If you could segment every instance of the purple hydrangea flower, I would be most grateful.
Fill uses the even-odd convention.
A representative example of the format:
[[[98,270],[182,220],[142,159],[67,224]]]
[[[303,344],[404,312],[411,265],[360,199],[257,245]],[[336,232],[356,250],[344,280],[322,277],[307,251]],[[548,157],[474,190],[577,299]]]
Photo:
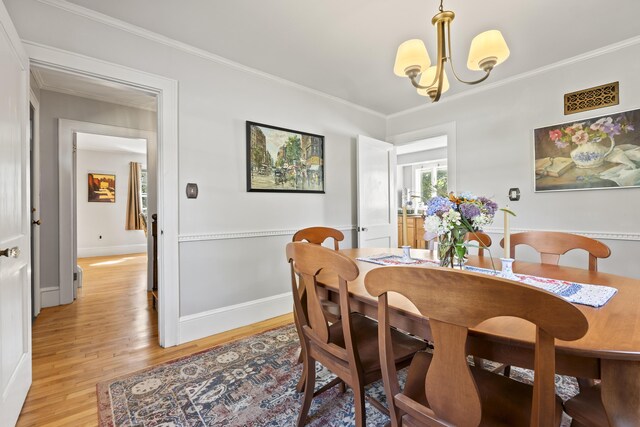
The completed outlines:
[[[476,204],[468,203],[464,203],[459,206],[459,211],[464,218],[468,220],[471,220],[482,213],[480,209]]]
[[[493,201],[485,197],[479,197],[478,200],[483,205],[485,210],[488,215],[493,216],[496,212],[498,208],[498,204]]]

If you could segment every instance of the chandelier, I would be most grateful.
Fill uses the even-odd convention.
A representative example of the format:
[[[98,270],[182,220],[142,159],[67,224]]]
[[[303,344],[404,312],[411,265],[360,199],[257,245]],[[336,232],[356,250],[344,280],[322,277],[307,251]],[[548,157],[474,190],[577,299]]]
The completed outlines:
[[[437,58],[434,66],[432,66],[424,42],[419,39],[407,40],[398,47],[394,68],[394,73],[401,77],[408,77],[421,96],[429,96],[433,102],[437,102],[440,98],[449,88],[449,82],[444,69],[445,62],[449,62],[451,69],[455,78],[462,83],[471,85],[480,83],[487,79],[494,67],[505,61],[509,57],[510,51],[500,31],[496,30],[490,30],[479,34],[472,40],[467,63],[467,67],[471,70],[481,70],[485,72],[484,76],[474,81],[466,81],[460,78],[456,73],[452,59],[450,27],[455,15],[453,11],[445,11],[441,0],[438,13],[432,18],[432,24],[436,27],[437,35]]]

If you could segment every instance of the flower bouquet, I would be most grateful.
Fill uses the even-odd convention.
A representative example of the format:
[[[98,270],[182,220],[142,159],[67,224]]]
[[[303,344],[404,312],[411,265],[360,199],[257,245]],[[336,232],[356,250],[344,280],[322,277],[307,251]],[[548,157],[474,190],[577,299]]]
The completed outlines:
[[[476,232],[491,224],[498,208],[496,203],[485,197],[476,197],[468,193],[463,193],[459,196],[451,193],[447,196],[437,196],[430,199],[426,204],[424,227],[428,234],[439,238],[438,252],[441,266],[449,266],[460,265],[464,263],[467,251],[464,241],[467,232]]]

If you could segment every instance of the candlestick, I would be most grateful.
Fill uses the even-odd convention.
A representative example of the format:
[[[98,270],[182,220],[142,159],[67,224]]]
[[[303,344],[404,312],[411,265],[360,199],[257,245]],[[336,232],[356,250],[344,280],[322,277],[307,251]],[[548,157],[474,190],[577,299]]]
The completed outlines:
[[[510,249],[510,236],[509,221],[508,204],[506,208],[507,208],[504,212],[504,258],[511,258]]]
[[[406,203],[403,203],[403,209],[402,216],[403,220],[402,229],[402,236],[403,242],[402,240],[402,245],[408,245],[408,231],[407,216],[407,212]]]

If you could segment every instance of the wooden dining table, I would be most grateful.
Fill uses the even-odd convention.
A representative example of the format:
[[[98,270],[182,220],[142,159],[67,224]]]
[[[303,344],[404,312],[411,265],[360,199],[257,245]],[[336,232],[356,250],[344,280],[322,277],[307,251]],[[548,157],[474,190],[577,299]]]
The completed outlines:
[[[571,342],[556,340],[556,370],[558,374],[601,380],[602,400],[611,426],[640,426],[640,280],[611,274],[563,266],[515,261],[512,269],[517,273],[570,281],[578,283],[611,286],[619,291],[603,306],[599,308],[582,305],[576,305],[585,315],[589,323],[589,330],[583,338]],[[535,326],[527,321],[510,317],[501,317],[485,321],[470,331],[468,341],[468,354],[494,361],[531,369],[534,361]],[[384,254],[402,255],[402,249],[378,248],[346,249],[339,251],[355,260],[360,270],[359,278],[349,284],[351,310],[377,318],[377,300],[366,291],[363,280],[367,272],[384,266],[355,259]],[[406,331],[430,339],[431,335],[428,320],[402,295],[392,294],[389,299],[392,325]],[[328,298],[337,301],[337,279],[326,271],[320,275],[319,281],[326,291]],[[468,265],[486,268],[501,268],[500,261],[489,257],[469,256]],[[411,249],[412,258],[435,259],[433,251]],[[420,268],[430,268],[435,265],[419,264]]]

